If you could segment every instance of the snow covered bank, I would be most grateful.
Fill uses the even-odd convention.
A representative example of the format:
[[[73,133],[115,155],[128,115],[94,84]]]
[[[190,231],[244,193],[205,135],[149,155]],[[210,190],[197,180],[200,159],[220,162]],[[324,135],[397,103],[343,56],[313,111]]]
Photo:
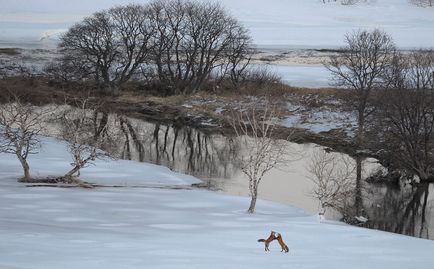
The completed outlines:
[[[394,269],[405,268],[429,269],[434,263],[432,252],[434,241],[425,240],[333,223],[319,223],[317,217],[307,215],[300,209],[263,200],[258,201],[256,215],[245,214],[250,198],[233,196],[202,190],[178,190],[139,188],[102,188],[88,189],[76,188],[26,187],[15,180],[21,171],[12,155],[0,155],[0,269],[62,269],[177,268],[350,268],[390,268]],[[123,183],[127,186],[145,184],[189,184],[198,180],[188,176],[174,173],[163,167],[128,161],[97,162],[97,166],[83,170],[82,177],[88,181],[115,184]],[[65,144],[54,139],[44,139],[42,152],[30,160],[34,172],[42,176],[63,171],[67,168]],[[291,250],[289,254],[281,253],[278,245],[273,243],[270,248],[272,252],[264,253],[263,245],[255,241],[268,235],[271,229],[280,232]]]
[[[145,163],[121,160],[96,160],[94,164],[86,168],[82,169],[80,178],[91,183],[106,185],[129,186],[166,186],[189,185],[202,182],[196,178],[187,175],[176,173],[166,167]],[[42,140],[42,147],[39,154],[29,156],[29,161],[32,177],[61,176],[71,169],[70,163],[71,159],[67,151],[67,147],[66,143],[53,138],[44,137]],[[22,169],[18,161],[14,155],[8,154],[0,154],[0,178],[12,178],[16,179],[22,175]]]
[[[425,240],[343,225],[319,223],[315,217],[306,216],[298,209],[266,201],[258,201],[258,214],[251,215],[245,214],[248,198],[239,197],[198,190],[173,190],[130,188],[71,189],[51,188],[26,188],[11,179],[0,176],[0,268],[64,269],[175,268],[327,268],[394,269],[407,268],[430,269],[434,263],[432,252],[434,241]],[[280,232],[291,250],[288,254],[281,253],[278,244],[272,244],[269,253],[264,253],[263,245],[255,241],[268,235],[271,229]]]

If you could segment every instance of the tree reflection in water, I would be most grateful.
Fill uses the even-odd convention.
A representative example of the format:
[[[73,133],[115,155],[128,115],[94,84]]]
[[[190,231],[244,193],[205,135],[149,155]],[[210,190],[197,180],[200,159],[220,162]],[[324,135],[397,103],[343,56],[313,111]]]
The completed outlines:
[[[365,212],[370,220],[364,224],[364,227],[376,229],[413,236],[422,238],[433,239],[434,227],[434,222],[432,213],[434,209],[434,196],[433,198],[434,186],[431,184],[422,184],[415,186],[397,186],[399,187],[371,185],[367,187],[366,196],[369,203],[365,203]]]
[[[210,134],[188,127],[178,127],[174,125],[170,125],[155,124],[139,120],[120,116],[116,122],[115,126],[118,126],[119,147],[109,149],[123,159],[133,160],[152,163],[166,166],[175,171],[187,173],[204,179],[211,178],[222,178],[226,179],[230,178],[237,169],[235,160],[238,151],[238,147],[232,139],[221,135]]]

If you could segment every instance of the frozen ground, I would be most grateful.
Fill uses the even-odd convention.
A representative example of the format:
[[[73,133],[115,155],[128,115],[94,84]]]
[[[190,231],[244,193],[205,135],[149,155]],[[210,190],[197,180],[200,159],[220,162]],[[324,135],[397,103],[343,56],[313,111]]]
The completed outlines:
[[[291,53],[283,52],[272,50],[265,53],[261,53],[254,56],[257,58],[254,62],[253,67],[261,65],[266,66],[270,71],[275,73],[282,78],[283,82],[295,87],[318,88],[330,86],[330,74],[323,66],[321,62],[325,60],[328,55],[327,53],[313,53],[309,50],[291,50]],[[16,49],[16,54],[10,55],[4,53],[0,53],[0,60],[7,60],[19,64],[30,66],[36,71],[41,71],[48,62],[59,56],[58,52],[53,49]],[[267,61],[268,57],[277,57],[272,61]],[[0,45],[1,48],[1,40]]]
[[[16,168],[15,160],[9,155],[0,155],[0,269],[91,269],[105,268],[399,268],[431,269],[434,263],[433,250],[434,242],[333,223],[320,223],[315,216],[309,216],[297,208],[260,200],[257,205],[257,213],[253,215],[245,214],[249,199],[201,190],[169,190],[170,189],[132,188],[96,188],[96,189],[69,188],[27,187],[15,181],[20,174]],[[143,178],[146,184],[168,184],[183,182],[185,184],[193,181],[179,174],[172,173],[160,167],[124,162],[121,166],[111,163],[104,168],[106,173],[98,176],[101,181],[110,174],[121,174],[130,167],[140,167],[142,178],[131,177],[135,179],[130,185],[136,185],[137,181]],[[48,139],[43,153],[33,157],[32,166],[48,173],[58,171],[63,157],[67,163],[66,155],[62,149],[64,144]],[[288,254],[281,253],[277,244],[271,244],[271,252],[264,253],[263,246],[255,240],[267,236],[272,229],[282,233],[291,251]],[[85,180],[95,179],[96,172],[92,176],[90,169],[101,169],[101,166],[89,169],[90,174],[83,174]]]
[[[355,129],[357,126],[357,118],[354,112],[346,111],[340,111],[339,108],[339,100],[335,100],[334,104],[329,100],[320,100],[324,102],[321,107],[313,107],[309,108],[304,105],[295,105],[289,101],[287,106],[289,111],[296,111],[286,116],[279,122],[281,126],[307,129],[314,133],[328,132],[335,129],[339,129],[345,132],[349,136],[353,136]],[[318,100],[319,96],[313,99]]]
[[[393,36],[400,48],[432,47],[434,39],[434,8],[422,8],[410,4],[408,0],[368,0],[364,3],[353,6],[334,3],[323,4],[321,0],[270,0],[265,2],[261,0],[219,0],[229,11],[250,29],[255,42],[259,47],[278,48],[334,48],[343,45],[343,35],[349,31],[361,28],[367,29],[382,28]],[[79,0],[75,1],[61,0],[40,0],[36,1],[18,0],[0,0],[0,42],[5,46],[52,47],[56,43],[52,41],[75,22],[96,11],[116,5],[134,2],[140,3],[149,2],[146,0],[108,0],[104,1],[92,0]]]
[[[289,85],[294,87],[315,88],[324,88],[331,86],[330,76],[331,77],[330,73],[324,66],[320,65],[277,65],[271,64],[266,66],[273,72],[280,76],[283,82]]]

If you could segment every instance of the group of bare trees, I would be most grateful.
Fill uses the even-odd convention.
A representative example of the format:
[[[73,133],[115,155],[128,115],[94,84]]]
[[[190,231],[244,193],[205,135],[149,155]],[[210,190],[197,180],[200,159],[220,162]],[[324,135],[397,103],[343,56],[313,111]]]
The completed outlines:
[[[355,161],[355,180],[344,171],[354,170],[346,161],[340,160],[340,164],[343,168],[338,166],[335,158],[324,153],[318,153],[313,159],[309,169],[316,187],[313,195],[319,199],[322,208],[327,207],[335,208],[342,213],[345,204],[342,200],[343,196],[350,194],[354,197],[354,214],[359,215],[363,204],[362,183],[362,171],[363,163],[366,153],[374,149],[381,163],[391,172],[398,172],[417,181],[424,182],[433,181],[434,175],[434,52],[430,50],[421,50],[408,53],[398,52],[391,37],[386,33],[379,30],[369,31],[365,30],[347,34],[345,39],[346,45],[339,54],[331,57],[325,66],[331,73],[335,85],[350,90],[351,94],[348,100],[356,114],[358,123],[354,141],[355,149],[352,154]]]
[[[362,214],[362,172],[363,162],[371,148],[372,137],[366,135],[372,133],[372,125],[377,130],[373,132],[383,136],[377,139],[382,142],[378,151],[382,156],[382,164],[391,171],[397,168],[417,177],[421,181],[432,181],[434,177],[434,134],[434,52],[423,50],[405,54],[398,52],[391,37],[386,33],[379,30],[366,30],[346,34],[346,45],[338,54],[331,57],[325,66],[331,73],[335,85],[349,90],[350,94],[349,102],[357,116],[357,128],[354,140],[355,148],[352,153],[355,165],[348,159],[333,157],[324,153],[315,155],[309,169],[316,187],[315,196],[320,200],[321,208],[331,207],[342,210],[347,204],[342,202],[350,196],[354,196],[354,215]],[[242,161],[241,168],[248,178],[251,197],[249,212],[253,212],[258,192],[258,186],[264,174],[281,162],[284,154],[282,145],[272,135],[276,127],[272,122],[276,115],[269,116],[267,108],[263,111],[246,109],[233,117],[233,126],[238,137],[249,136],[251,149]]]
[[[72,80],[88,80],[95,81],[101,89],[117,94],[123,85],[133,78],[138,80],[151,79],[157,80],[174,93],[188,93],[198,91],[205,81],[213,78],[229,77],[236,81],[248,62],[253,49],[251,39],[246,29],[217,3],[204,3],[186,0],[156,0],[148,4],[120,6],[96,13],[73,26],[62,38],[59,47],[64,56],[55,64],[47,68],[55,79]]]
[[[47,124],[50,122],[56,122],[60,123],[60,136],[68,142],[68,150],[72,159],[72,169],[63,176],[56,178],[52,178],[46,179],[48,183],[54,181],[72,183],[81,183],[78,177],[82,168],[86,167],[97,159],[105,158],[109,155],[100,149],[101,145],[109,139],[107,128],[104,120],[102,120],[95,104],[90,102],[88,98],[74,100],[77,104],[73,107],[63,110],[59,107],[51,105],[43,107],[39,107],[24,101],[18,96],[10,93],[10,98],[4,103],[0,105],[0,153],[7,153],[15,155],[23,168],[23,176],[19,181],[26,182],[44,181],[44,179],[36,179],[31,176],[28,157],[33,154],[38,154],[42,143],[41,136],[47,133]]]
[[[390,82],[385,92],[385,96],[381,101],[378,117],[382,122],[387,138],[382,154],[387,155],[391,167],[396,169],[405,171],[408,174],[417,176],[419,182],[428,182],[434,180],[434,135],[433,131],[434,127],[434,51],[424,50],[419,50],[406,55],[396,54],[390,69],[391,69],[389,77]]]

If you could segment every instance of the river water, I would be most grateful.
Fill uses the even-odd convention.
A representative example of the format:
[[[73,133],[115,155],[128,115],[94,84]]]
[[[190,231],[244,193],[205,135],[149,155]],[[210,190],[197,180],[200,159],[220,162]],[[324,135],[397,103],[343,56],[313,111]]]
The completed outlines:
[[[153,163],[166,166],[175,171],[193,175],[203,180],[207,188],[231,194],[245,196],[249,196],[248,181],[237,165],[236,159],[239,153],[249,148],[238,144],[231,138],[216,134],[208,134],[192,128],[161,125],[125,117],[121,117],[116,121],[119,134],[118,144],[113,150],[120,158]],[[434,239],[434,185],[409,186],[411,185],[393,186],[363,183],[363,216],[370,220],[360,226],[414,236],[423,238]],[[292,161],[286,166],[271,170],[262,180],[259,187],[259,198],[288,204],[303,209],[309,214],[318,214],[318,202],[312,195],[315,185],[309,178],[308,165],[311,159],[312,154],[316,154],[321,147],[314,144],[298,144],[286,142]],[[374,160],[366,160],[365,165],[365,175],[378,166]],[[261,205],[259,200],[256,208],[260,209]],[[337,215],[333,214],[329,216],[333,218]]]

